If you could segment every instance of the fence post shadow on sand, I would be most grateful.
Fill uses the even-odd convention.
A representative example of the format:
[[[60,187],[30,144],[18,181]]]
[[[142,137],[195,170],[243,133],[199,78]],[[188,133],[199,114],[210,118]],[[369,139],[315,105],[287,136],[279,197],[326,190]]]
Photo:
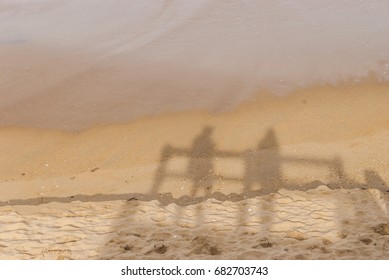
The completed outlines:
[[[326,184],[330,189],[353,188],[360,188],[371,186],[381,189],[386,189],[386,183],[375,171],[365,170],[365,184],[358,183],[348,178],[345,172],[341,158],[336,156],[331,159],[312,157],[304,157],[283,155],[280,150],[280,145],[275,130],[270,127],[263,138],[259,140],[257,147],[241,151],[231,151],[218,149],[212,137],[213,127],[207,126],[201,131],[188,148],[176,147],[166,144],[161,152],[159,166],[158,166],[150,195],[154,196],[162,195],[162,187],[169,178],[179,178],[191,181],[189,194],[178,198],[173,198],[174,202],[180,205],[196,205],[196,219],[198,224],[202,224],[204,220],[204,215],[198,204],[211,197],[221,200],[229,200],[238,201],[262,195],[274,193],[281,189],[306,191]],[[312,166],[326,169],[328,173],[328,180],[324,182],[317,180],[306,183],[288,182],[281,169],[286,163],[307,168]],[[244,172],[240,177],[236,177],[216,174],[215,169],[215,159],[238,159],[244,167]],[[226,182],[236,182],[242,185],[242,193],[226,194],[213,190],[216,180]],[[187,159],[187,166],[183,173],[168,170],[168,162],[179,156]],[[245,225],[249,206],[242,201],[236,223],[241,226]],[[273,203],[269,198],[266,205],[261,205],[260,211],[264,212],[273,213]],[[177,223],[179,223],[182,213],[177,213]],[[263,224],[262,232],[266,232],[270,230]],[[204,196],[198,196],[202,192]]]
[[[151,192],[152,195],[158,193],[161,186],[166,178],[171,177],[190,179],[192,182],[190,193],[191,196],[195,196],[200,189],[205,189],[208,196],[211,192],[211,188],[214,178],[213,174],[214,168],[214,159],[216,150],[216,146],[211,137],[213,129],[212,127],[205,127],[201,133],[195,138],[190,148],[186,149],[176,148],[166,144],[162,150],[159,166],[156,172],[155,178]],[[186,156],[189,160],[186,172],[182,174],[169,172],[167,170],[167,164],[170,159],[176,156]]]
[[[145,219],[145,201],[158,200],[156,207],[173,203],[183,206],[192,205],[194,210],[193,216],[198,224],[209,222],[202,208],[205,204],[200,203],[210,198],[214,198],[220,201],[239,201],[240,207],[232,216],[223,218],[233,218],[237,225],[236,228],[243,228],[247,225],[249,204],[245,203],[248,198],[275,193],[282,188],[290,190],[308,190],[324,184],[331,189],[366,188],[372,188],[389,192],[388,185],[376,171],[369,169],[364,170],[364,183],[357,182],[348,177],[340,157],[327,158],[292,156],[283,153],[276,131],[270,127],[254,147],[240,151],[219,149],[213,138],[213,133],[215,129],[209,126],[202,129],[194,139],[189,147],[176,147],[166,144],[161,151],[159,164],[156,171],[152,188],[150,193],[133,193],[107,194],[81,195],[76,193],[72,196],[44,197],[38,197],[5,201],[0,201],[0,206],[27,205],[38,205],[52,202],[69,203],[76,201],[81,202],[91,202],[120,201],[125,202],[125,206],[120,206],[120,212],[114,214],[114,219],[119,218],[111,226],[108,239],[101,250],[110,250],[122,242],[127,242],[129,236],[143,239],[150,231],[153,235],[157,225],[165,231],[166,224],[159,224],[158,219],[151,219],[149,224],[145,220],[145,225],[137,221]],[[289,180],[283,172],[283,167],[288,164],[305,167],[313,166],[325,169],[328,174],[328,179],[323,182],[317,180],[303,183]],[[277,217],[273,213],[277,205],[270,194],[263,205],[254,205],[258,209],[257,213],[267,212],[269,217],[266,221],[262,220],[254,225],[254,230],[261,234],[268,234],[271,230],[270,225]],[[168,183],[169,178],[187,180],[190,188],[186,196],[178,197],[163,193],[163,186]],[[241,174],[233,176],[228,174],[218,175],[217,159],[237,160],[243,168]],[[219,182],[233,182],[241,185],[240,193],[224,193],[216,191],[214,185]],[[178,156],[186,160],[185,170],[181,172],[170,170],[169,162]],[[335,198],[337,203],[334,214],[338,220],[345,217],[341,210],[343,200]],[[179,225],[181,214],[174,215],[166,209],[161,209]],[[134,216],[136,221],[135,227],[139,225],[139,230],[132,227],[125,228],[125,224],[129,223],[133,226]],[[336,227],[340,231],[347,228],[340,221]],[[363,207],[364,200],[356,201]],[[112,238],[116,238],[116,243],[110,243]],[[187,211],[182,207],[178,207],[179,211]],[[172,226],[169,220],[168,227]],[[353,211],[358,211],[356,206]],[[208,231],[207,224],[204,228]],[[347,195],[346,191],[341,195]],[[164,246],[160,252],[164,252]]]

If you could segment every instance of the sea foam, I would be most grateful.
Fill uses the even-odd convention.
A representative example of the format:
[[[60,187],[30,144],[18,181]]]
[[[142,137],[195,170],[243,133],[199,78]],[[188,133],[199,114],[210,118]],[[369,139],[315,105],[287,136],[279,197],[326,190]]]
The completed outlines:
[[[28,59],[8,61],[1,71],[0,95],[3,101],[0,109],[10,108],[24,100],[26,96],[57,100],[50,103],[49,108],[66,118],[66,112],[75,113],[81,109],[83,117],[99,113],[104,115],[104,108],[115,109],[123,107],[131,117],[168,110],[210,107],[219,109],[236,104],[252,96],[261,89],[281,95],[299,88],[319,84],[335,85],[339,82],[360,82],[372,75],[379,81],[389,81],[389,1],[307,1],[213,1],[209,0],[191,1],[116,0],[112,1],[98,0],[42,0],[38,1],[14,0],[0,2],[0,58],[8,57],[11,52]],[[39,87],[30,87],[40,79]],[[49,58],[52,63],[41,63]]]

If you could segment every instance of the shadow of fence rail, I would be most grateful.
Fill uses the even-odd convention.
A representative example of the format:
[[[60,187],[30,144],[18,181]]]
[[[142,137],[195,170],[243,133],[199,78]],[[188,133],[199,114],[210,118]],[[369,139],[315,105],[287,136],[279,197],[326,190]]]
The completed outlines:
[[[161,152],[157,169],[154,175],[154,180],[149,193],[96,194],[92,195],[75,194],[67,197],[40,197],[25,199],[15,199],[7,201],[0,201],[0,206],[15,205],[36,205],[54,202],[68,203],[73,201],[92,202],[123,200],[135,200],[148,201],[158,199],[163,206],[174,202],[178,205],[186,205],[197,204],[210,198],[214,198],[221,201],[236,201],[276,192],[280,189],[297,190],[303,191],[325,185],[332,189],[349,188],[364,188],[368,187],[388,191],[386,182],[373,170],[364,170],[365,183],[356,182],[348,177],[344,169],[341,157],[335,156],[331,158],[304,157],[284,155],[280,152],[280,146],[274,129],[269,129],[266,134],[259,142],[256,148],[239,151],[219,150],[212,138],[213,128],[208,126],[201,131],[188,148],[174,147],[168,144],[164,146]],[[312,167],[324,168],[328,174],[326,181],[316,180],[302,183],[298,181],[290,180],[283,175],[283,167],[288,165],[297,166],[308,169]],[[240,161],[239,165],[244,167],[241,175],[237,176],[218,174],[215,170],[215,160],[232,160]],[[168,183],[168,179],[183,179],[189,181],[190,191],[186,194],[175,198],[171,192],[163,192],[163,186]],[[243,186],[239,192],[227,193],[222,190],[215,190],[214,185],[218,182],[228,183],[234,182]],[[183,171],[169,170],[169,163],[177,157],[184,158],[187,164]]]
[[[350,179],[345,172],[341,158],[335,155],[333,158],[303,157],[280,154],[280,146],[274,129],[269,129],[264,137],[259,142],[256,148],[240,151],[218,150],[212,138],[213,127],[205,127],[193,141],[189,148],[182,148],[165,145],[161,152],[160,159],[151,191],[149,195],[153,197],[159,197],[162,202],[166,204],[173,202],[180,205],[187,205],[196,204],[209,198],[215,198],[219,200],[229,200],[236,201],[276,192],[280,189],[307,191],[323,184],[332,189],[373,187],[383,190],[387,190],[385,181],[373,170],[365,170],[364,174],[366,183],[358,183]],[[324,169],[327,174],[325,181],[317,180],[302,183],[302,182],[290,180],[283,175],[283,168],[287,165],[298,166],[308,170],[313,167]],[[180,179],[189,180],[190,188],[189,193],[176,199],[167,193],[163,193],[163,186],[169,184],[169,179]],[[240,161],[244,173],[239,176],[234,176],[223,174],[218,174],[215,167],[218,160],[231,160]],[[231,193],[227,194],[213,189],[217,182],[229,183],[234,181],[242,186],[242,191],[238,193]],[[185,158],[187,164],[183,171],[173,171],[168,165],[178,157]],[[239,223],[243,224],[245,220],[245,213],[248,209],[242,204],[240,211]],[[202,223],[202,214],[199,209],[196,214],[198,223]],[[178,213],[177,221],[182,214]],[[203,195],[199,195],[202,191]]]
[[[213,193],[212,189],[215,181],[232,182],[238,182],[243,185],[243,193],[249,193],[254,190],[252,185],[260,185],[255,194],[265,194],[277,191],[282,188],[293,190],[307,190],[324,184],[333,189],[340,188],[362,188],[368,185],[385,190],[386,184],[374,170],[365,170],[364,175],[366,184],[357,183],[350,179],[345,172],[342,160],[337,156],[330,159],[313,157],[305,157],[282,155],[275,131],[270,129],[255,149],[240,151],[229,151],[217,149],[211,137],[213,128],[207,126],[194,140],[190,148],[179,148],[167,145],[162,149],[159,164],[150,194],[154,195],[162,192],[162,187],[169,178],[178,179],[182,178],[191,180],[191,189],[189,195],[195,197],[201,190],[207,197]],[[324,168],[328,173],[326,183],[318,180],[305,183],[289,181],[281,172],[284,165],[299,166],[308,169],[313,167]],[[231,159],[239,160],[244,171],[240,176],[232,176],[215,173],[215,160]],[[169,170],[168,164],[177,157],[184,157],[188,162],[184,172],[180,172]]]

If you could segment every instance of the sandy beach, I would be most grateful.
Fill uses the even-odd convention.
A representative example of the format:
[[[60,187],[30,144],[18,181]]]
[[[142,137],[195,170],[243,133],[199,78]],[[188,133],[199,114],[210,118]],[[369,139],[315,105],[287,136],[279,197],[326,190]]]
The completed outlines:
[[[168,2],[115,0],[115,6],[105,1],[0,1],[0,259],[353,259],[389,259],[389,76],[387,2],[337,4],[301,2],[297,4],[278,2],[264,4],[254,1],[241,5],[219,1]]]
[[[0,160],[2,198],[1,203],[2,226],[1,237],[1,258],[130,259],[156,258],[179,259],[193,258],[234,259],[248,258],[271,259],[388,259],[388,222],[389,180],[387,155],[389,151],[387,140],[389,136],[388,85],[365,84],[354,86],[310,88],[281,98],[270,95],[257,101],[242,105],[233,111],[217,114],[201,111],[170,113],[138,120],[131,123],[96,127],[80,132],[72,132],[16,127],[7,127],[0,130],[0,145],[3,151]],[[285,113],[281,116],[275,113],[280,111]]]

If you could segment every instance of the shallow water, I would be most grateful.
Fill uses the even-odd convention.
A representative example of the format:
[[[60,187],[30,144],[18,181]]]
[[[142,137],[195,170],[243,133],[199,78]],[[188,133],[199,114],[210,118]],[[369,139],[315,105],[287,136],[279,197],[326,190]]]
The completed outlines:
[[[385,1],[272,1],[153,1],[53,0],[2,0],[0,4],[0,121],[0,125],[26,125],[65,129],[79,129],[97,124],[124,121],[160,112],[204,108],[219,111],[227,110],[263,90],[282,95],[298,88],[319,84],[332,84],[363,81],[372,75],[380,81],[389,81],[389,22],[387,18],[389,2]]]

